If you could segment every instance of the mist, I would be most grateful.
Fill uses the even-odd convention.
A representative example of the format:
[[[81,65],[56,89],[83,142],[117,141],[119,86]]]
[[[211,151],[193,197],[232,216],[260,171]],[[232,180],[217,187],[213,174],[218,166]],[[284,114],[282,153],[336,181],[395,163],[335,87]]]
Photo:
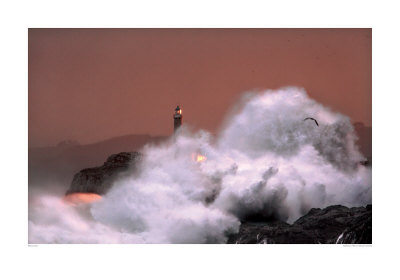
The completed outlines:
[[[218,134],[214,136],[206,131],[193,132],[188,125],[183,125],[176,134],[160,144],[146,145],[141,151],[143,157],[136,172],[115,182],[109,192],[98,201],[91,204],[75,206],[65,203],[61,196],[40,194],[31,199],[29,206],[29,243],[226,243],[229,235],[238,232],[241,222],[248,220],[279,220],[291,223],[315,207],[322,208],[330,205],[339,204],[350,207],[363,206],[372,202],[371,168],[360,164],[365,158],[355,144],[357,139],[350,119],[342,114],[333,112],[310,98],[303,89],[290,87],[245,94],[226,119]],[[192,159],[198,154],[205,156],[206,160],[198,162]]]

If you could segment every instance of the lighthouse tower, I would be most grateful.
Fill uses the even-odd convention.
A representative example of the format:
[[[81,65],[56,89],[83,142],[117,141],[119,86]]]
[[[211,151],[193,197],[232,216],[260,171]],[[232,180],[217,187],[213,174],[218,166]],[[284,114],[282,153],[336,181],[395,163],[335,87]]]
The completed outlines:
[[[178,105],[175,110],[173,117],[174,121],[174,132],[181,126],[182,122],[182,109],[178,106],[180,105]]]

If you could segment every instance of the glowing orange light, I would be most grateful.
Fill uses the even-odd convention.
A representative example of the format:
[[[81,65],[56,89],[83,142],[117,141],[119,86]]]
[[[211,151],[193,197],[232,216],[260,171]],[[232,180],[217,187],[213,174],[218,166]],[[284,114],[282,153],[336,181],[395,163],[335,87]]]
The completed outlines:
[[[179,113],[180,114],[182,114],[182,110],[180,108]]]
[[[198,154],[197,153],[196,160],[198,162],[202,162],[206,160],[207,159],[204,155]]]
[[[94,202],[100,200],[102,197],[100,195],[93,193],[73,193],[68,195],[67,194],[64,198],[64,201],[70,204],[76,205],[81,204],[85,204]]]

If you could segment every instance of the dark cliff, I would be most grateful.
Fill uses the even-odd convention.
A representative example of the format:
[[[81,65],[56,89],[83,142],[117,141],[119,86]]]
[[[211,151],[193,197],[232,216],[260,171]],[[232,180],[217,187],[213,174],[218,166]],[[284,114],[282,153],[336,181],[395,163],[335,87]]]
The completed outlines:
[[[102,166],[98,167],[84,169],[74,175],[70,188],[67,190],[66,194],[81,192],[90,193],[96,193],[101,195],[107,192],[117,177],[125,175],[126,171],[133,172],[136,168],[136,163],[141,159],[141,154],[137,152],[123,152],[109,156]]]

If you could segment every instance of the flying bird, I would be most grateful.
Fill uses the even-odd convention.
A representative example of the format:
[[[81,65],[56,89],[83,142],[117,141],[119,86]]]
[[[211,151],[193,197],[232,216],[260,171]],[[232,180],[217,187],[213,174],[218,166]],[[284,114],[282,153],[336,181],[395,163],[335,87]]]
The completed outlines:
[[[308,117],[304,119],[304,121],[309,119],[310,120],[314,120],[317,126],[319,126],[318,122],[316,122],[318,121],[313,118],[309,117]]]

